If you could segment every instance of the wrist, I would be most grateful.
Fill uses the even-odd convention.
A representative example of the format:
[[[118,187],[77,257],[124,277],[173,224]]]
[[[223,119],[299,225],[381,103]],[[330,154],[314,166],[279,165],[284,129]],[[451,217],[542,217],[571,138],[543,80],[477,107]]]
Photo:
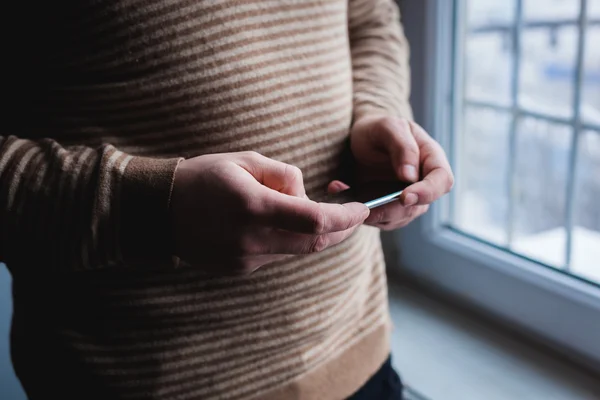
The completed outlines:
[[[396,116],[387,111],[376,107],[364,107],[360,110],[355,111],[353,119],[352,126],[361,125],[369,121],[377,120],[383,118]]]

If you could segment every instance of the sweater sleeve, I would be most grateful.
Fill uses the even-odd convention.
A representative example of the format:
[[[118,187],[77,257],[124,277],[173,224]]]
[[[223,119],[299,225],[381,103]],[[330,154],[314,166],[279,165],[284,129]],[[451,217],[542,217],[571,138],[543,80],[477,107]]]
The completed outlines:
[[[171,263],[170,225],[168,209],[172,183],[179,159],[153,159],[128,155],[107,144],[94,148],[80,146],[66,147],[51,139],[30,140],[7,135],[0,137],[0,261],[5,263],[14,275],[23,274],[33,275],[51,272],[86,270],[117,266],[150,266]]]
[[[366,114],[381,113],[412,119],[412,112],[409,102],[410,87],[409,46],[403,32],[400,22],[399,10],[394,0],[349,0],[349,36],[352,60],[354,92],[354,116],[355,120]]]

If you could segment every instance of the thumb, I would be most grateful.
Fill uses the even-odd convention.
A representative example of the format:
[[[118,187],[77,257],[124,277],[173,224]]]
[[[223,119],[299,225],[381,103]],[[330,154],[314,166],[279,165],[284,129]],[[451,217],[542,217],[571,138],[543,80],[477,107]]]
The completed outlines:
[[[304,198],[306,194],[301,170],[297,167],[292,165],[277,161],[254,152],[248,152],[241,155],[238,164],[245,169],[258,181],[263,185],[278,192],[297,197]]]

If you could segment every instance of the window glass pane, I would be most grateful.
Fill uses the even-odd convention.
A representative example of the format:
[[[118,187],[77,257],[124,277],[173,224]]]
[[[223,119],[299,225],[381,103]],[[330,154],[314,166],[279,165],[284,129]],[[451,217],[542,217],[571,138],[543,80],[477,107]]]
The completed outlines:
[[[509,145],[510,115],[505,113],[490,109],[477,107],[468,107],[465,112],[462,133],[459,137],[458,150],[460,163],[455,194],[455,203],[454,226],[466,232],[499,245],[506,245],[507,241],[506,228],[508,206],[507,183],[507,177],[509,154]]]
[[[501,25],[505,26],[513,22],[514,18],[515,4],[515,0],[505,0],[499,1],[495,0],[489,1],[481,1],[483,0],[472,1],[472,0],[467,2],[466,6],[467,20],[469,26],[474,27],[478,26]]]
[[[568,175],[569,151],[573,130],[568,126],[555,124],[542,120],[531,118],[524,118],[519,123],[517,129],[517,149],[514,179],[515,191],[514,235],[511,250],[553,266],[560,267],[565,266],[566,247],[566,195]]]
[[[543,28],[525,29],[522,35],[522,60],[520,66],[519,105],[526,109],[557,116],[568,117],[573,116],[573,87],[577,47],[578,32],[576,26],[564,26],[556,29]]]
[[[600,39],[600,26],[589,26],[586,35],[586,47],[585,68],[582,95],[583,99],[581,113],[585,122],[595,124],[600,126]]]
[[[570,266],[573,273],[600,283],[600,131],[589,131],[581,133],[576,182],[576,194],[572,254]]]
[[[501,31],[495,31],[484,33],[470,33],[466,40],[465,53],[465,90],[467,99],[484,101],[507,106],[511,104],[511,39],[508,33]]]
[[[588,14],[590,18],[600,18],[600,0],[588,0]]]
[[[544,21],[571,20],[577,19],[580,11],[580,0],[524,0],[523,5],[523,15],[525,20],[530,21]]]
[[[457,174],[456,185],[451,197],[450,224],[459,230],[550,266],[567,269],[567,190],[572,173],[570,159],[574,127],[570,123],[558,124],[555,116],[569,121],[574,115],[579,28],[580,0],[523,0],[523,25],[519,31],[521,45],[518,78],[511,73],[514,57],[512,45],[516,0],[464,0],[467,23],[465,29],[459,29],[464,51],[458,83],[463,84],[463,112],[456,117],[459,132],[455,132],[453,157]],[[600,0],[588,0],[588,6],[581,111],[585,128],[594,132],[580,133],[575,186],[570,272],[600,282],[600,161],[600,135],[596,126],[600,126],[600,45]],[[515,128],[511,111],[511,91],[515,79],[519,79]],[[509,139],[515,138],[515,153],[510,155]],[[507,172],[514,167],[510,178]],[[531,111],[540,117],[531,117]]]

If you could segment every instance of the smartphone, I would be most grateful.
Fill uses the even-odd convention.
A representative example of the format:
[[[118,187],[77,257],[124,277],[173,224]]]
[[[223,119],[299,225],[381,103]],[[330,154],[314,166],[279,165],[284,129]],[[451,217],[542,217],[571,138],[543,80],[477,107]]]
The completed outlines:
[[[411,185],[411,183],[399,181],[373,181],[356,185],[346,190],[334,194],[330,194],[322,201],[326,202],[342,204],[352,202],[359,202],[364,204],[370,209],[372,209],[398,200],[404,189]]]

